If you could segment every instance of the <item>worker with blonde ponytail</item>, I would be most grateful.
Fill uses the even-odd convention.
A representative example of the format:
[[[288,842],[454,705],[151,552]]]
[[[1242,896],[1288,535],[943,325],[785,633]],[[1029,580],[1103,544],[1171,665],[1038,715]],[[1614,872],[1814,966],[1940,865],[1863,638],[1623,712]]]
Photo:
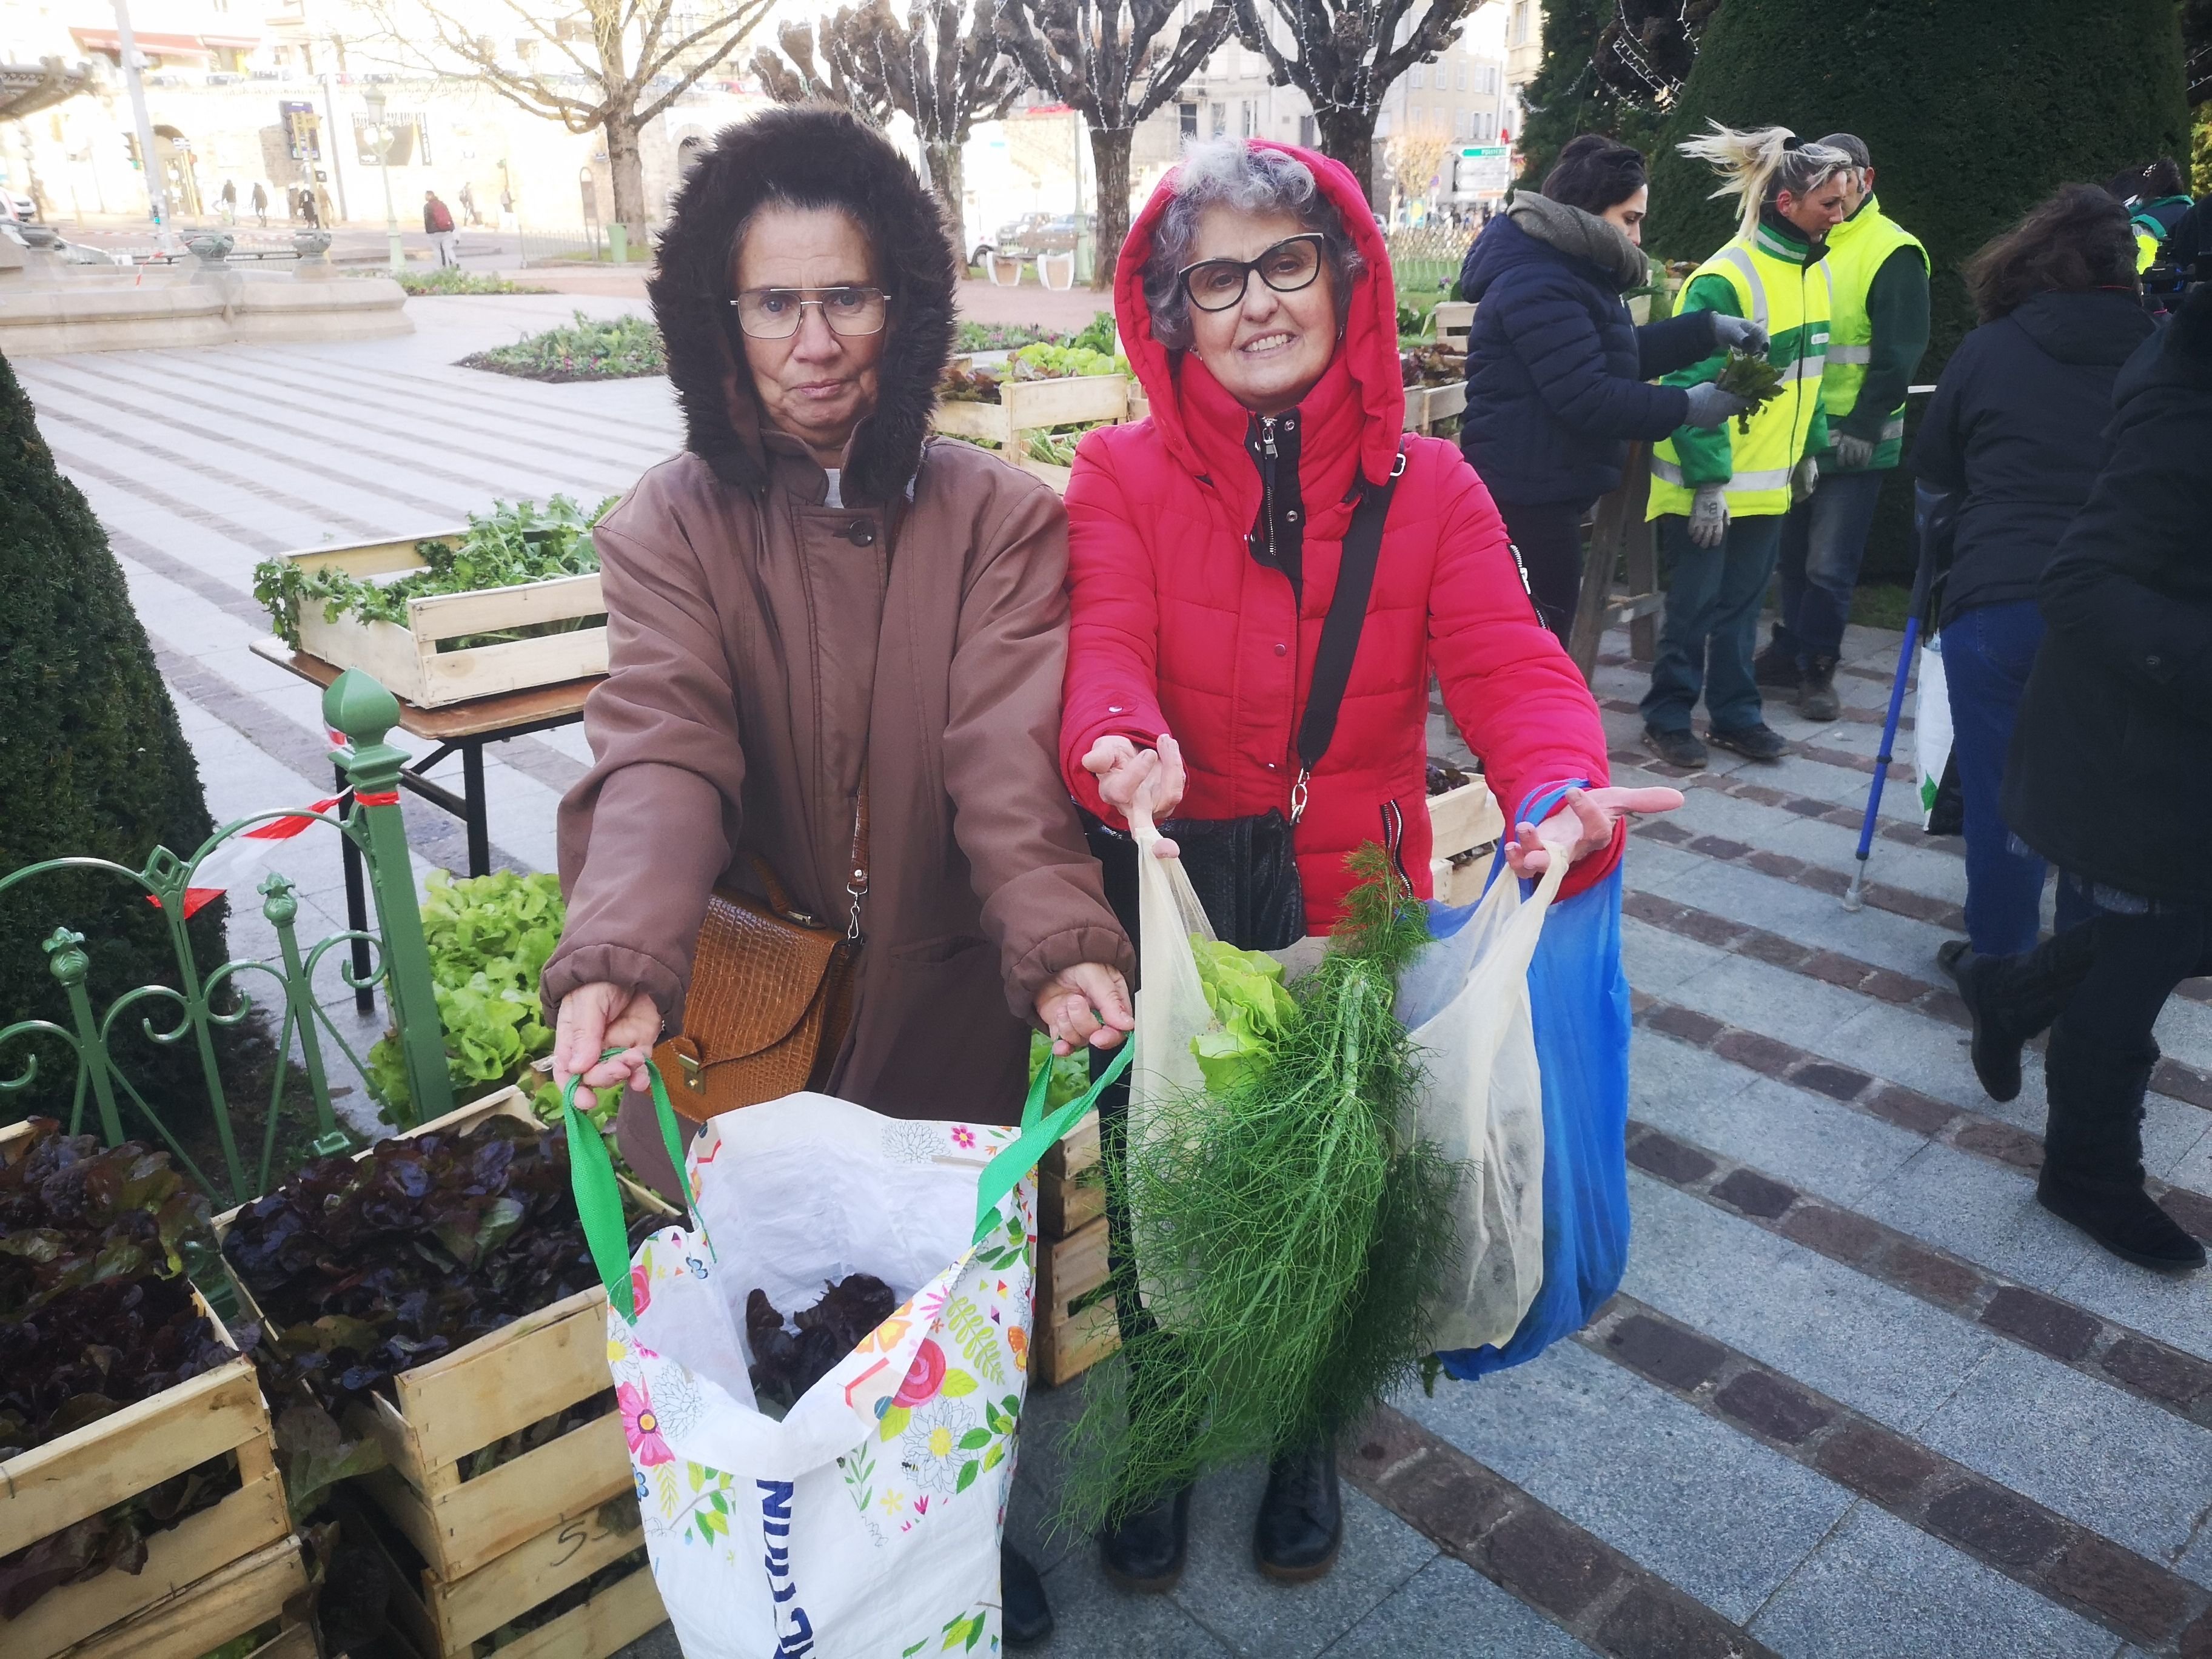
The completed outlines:
[[[1760,761],[1777,761],[1788,746],[1765,723],[1753,667],[1759,609],[1774,567],[1791,500],[1809,495],[1818,481],[1810,453],[1828,447],[1821,397],[1832,299],[1825,237],[1847,215],[1852,159],[1844,152],[1802,142],[1783,127],[1738,131],[1714,124],[1711,132],[1681,144],[1682,153],[1711,165],[1721,178],[1714,196],[1740,200],[1740,231],[1691,275],[1677,311],[1711,310],[1753,321],[1768,334],[1767,360],[1783,374],[1781,393],[1747,417],[1708,432],[1686,427],[1654,447],[1649,508],[1670,568],[1660,647],[1643,708],[1645,744],[1664,761],[1692,770],[1706,765],[1707,748],[1691,730],[1692,713],[1703,696],[1711,743]],[[1727,361],[1720,352],[1663,381],[1686,387],[1715,380]]]

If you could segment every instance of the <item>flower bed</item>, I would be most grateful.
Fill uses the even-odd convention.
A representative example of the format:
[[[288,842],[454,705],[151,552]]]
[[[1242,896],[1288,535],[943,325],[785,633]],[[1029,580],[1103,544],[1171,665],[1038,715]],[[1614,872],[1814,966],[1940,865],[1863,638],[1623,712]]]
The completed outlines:
[[[514,343],[471,354],[459,361],[459,366],[555,383],[663,375],[667,372],[665,351],[658,331],[648,318],[633,314],[611,319],[594,319],[580,309],[574,313],[574,323],[521,339]]]

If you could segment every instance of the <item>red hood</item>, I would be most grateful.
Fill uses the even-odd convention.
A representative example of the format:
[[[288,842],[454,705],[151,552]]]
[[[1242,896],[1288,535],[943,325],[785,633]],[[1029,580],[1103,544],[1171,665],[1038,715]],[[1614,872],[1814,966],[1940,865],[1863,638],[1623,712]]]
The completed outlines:
[[[1366,268],[1354,282],[1346,332],[1337,354],[1357,392],[1362,422],[1358,446],[1362,472],[1372,483],[1388,478],[1398,453],[1404,420],[1402,373],[1397,346],[1396,303],[1387,248],[1358,185],[1344,166],[1312,150],[1255,139],[1248,143],[1295,157],[1310,168],[1324,197],[1338,209]],[[1122,245],[1115,271],[1115,310],[1123,348],[1150,403],[1152,420],[1173,457],[1194,477],[1210,471],[1191,437],[1188,415],[1170,367],[1170,353],[1153,338],[1141,280],[1158,222],[1171,198],[1177,171],[1171,170],[1154,191]],[[1205,375],[1203,367],[1192,359],[1184,372]]]

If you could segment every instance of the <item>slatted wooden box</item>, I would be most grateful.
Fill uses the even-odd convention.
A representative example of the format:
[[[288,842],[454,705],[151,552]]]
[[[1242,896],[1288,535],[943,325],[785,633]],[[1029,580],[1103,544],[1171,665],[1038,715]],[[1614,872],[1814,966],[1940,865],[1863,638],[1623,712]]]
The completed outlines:
[[[609,666],[605,623],[521,639],[441,651],[440,641],[605,615],[600,576],[592,574],[409,600],[406,623],[366,622],[345,614],[326,622],[319,603],[303,604],[299,619],[300,648],[340,668],[361,668],[407,702],[427,708],[604,674]],[[307,572],[339,570],[357,578],[398,574],[427,567],[416,544],[465,535],[459,530],[424,537],[305,550],[284,556]]]
[[[1406,404],[1405,429],[1409,432],[1429,433],[1442,421],[1462,415],[1465,410],[1466,387],[1463,381],[1441,386],[1405,387]]]
[[[1480,859],[1455,864],[1454,858],[1498,842],[1505,831],[1503,815],[1486,781],[1478,775],[1467,784],[1430,798],[1427,803],[1432,828],[1431,871],[1435,897],[1439,902],[1455,906],[1471,903],[1480,896],[1487,866]]]
[[[380,1443],[387,1466],[360,1479],[362,1488],[438,1575],[451,1583],[567,1522],[590,1517],[603,1502],[631,1488],[632,1479],[619,1408],[612,1406],[589,1421],[471,1480],[464,1471],[473,1454],[613,1386],[606,1359],[606,1294],[596,1286],[528,1315],[438,1359],[393,1377],[396,1403],[379,1394],[348,1409],[345,1426]],[[509,1087],[408,1133],[465,1129],[496,1114],[544,1127],[519,1090]],[[673,1215],[656,1197],[630,1186],[631,1199],[658,1214]],[[252,1307],[251,1293],[239,1285],[241,1306]]]
[[[400,1560],[380,1528],[354,1509],[344,1516],[349,1534],[383,1553],[401,1590],[391,1608],[395,1623],[422,1659],[467,1659],[476,1643],[644,1547],[644,1534],[635,1522],[635,1500],[625,1496],[613,1502],[630,1505],[628,1528],[610,1524],[607,1514],[598,1510],[557,1524],[477,1571],[451,1581],[414,1562]],[[641,1557],[629,1571],[599,1589],[590,1599],[526,1632],[498,1650],[501,1659],[605,1659],[660,1624],[666,1618],[647,1561]]]
[[[1055,1387],[1074,1377],[1119,1347],[1115,1298],[1100,1291],[1109,1279],[1104,1190],[1094,1174],[1100,1157],[1097,1114],[1088,1114],[1040,1163],[1036,1310],[1031,1375],[1036,1382]]]
[[[0,1652],[15,1659],[191,1659],[280,1617],[286,1599],[307,1589],[307,1579],[274,1458],[270,1418],[251,1362],[242,1356],[0,1464],[0,1556],[5,1556],[214,1458],[230,1453],[237,1462],[240,1486],[216,1504],[149,1539],[146,1563],[135,1576],[115,1568],[84,1583],[52,1589],[20,1617],[0,1626]],[[0,1160],[30,1138],[28,1124],[0,1132]],[[194,1302],[225,1344],[233,1346],[228,1332],[194,1291]]]
[[[1061,425],[1123,421],[1128,418],[1131,380],[1122,374],[1003,380],[996,404],[951,399],[939,404],[933,418],[937,432],[994,444],[1012,451],[1018,433]]]

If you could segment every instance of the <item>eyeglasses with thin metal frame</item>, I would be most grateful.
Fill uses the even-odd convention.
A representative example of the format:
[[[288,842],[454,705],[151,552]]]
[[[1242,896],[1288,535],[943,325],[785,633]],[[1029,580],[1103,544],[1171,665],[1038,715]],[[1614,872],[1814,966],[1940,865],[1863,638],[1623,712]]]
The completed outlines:
[[[1177,281],[1192,304],[1206,312],[1224,311],[1242,302],[1254,273],[1275,293],[1293,293],[1311,285],[1320,273],[1324,240],[1321,233],[1303,233],[1269,246],[1252,260],[1215,258],[1195,262],[1177,272]],[[1201,283],[1209,297],[1201,296]]]
[[[842,336],[866,336],[883,331],[888,318],[888,295],[878,287],[846,286],[822,289],[768,288],[743,290],[728,302],[736,309],[743,332],[756,338],[787,338],[798,332],[807,306],[817,307],[831,331]]]

